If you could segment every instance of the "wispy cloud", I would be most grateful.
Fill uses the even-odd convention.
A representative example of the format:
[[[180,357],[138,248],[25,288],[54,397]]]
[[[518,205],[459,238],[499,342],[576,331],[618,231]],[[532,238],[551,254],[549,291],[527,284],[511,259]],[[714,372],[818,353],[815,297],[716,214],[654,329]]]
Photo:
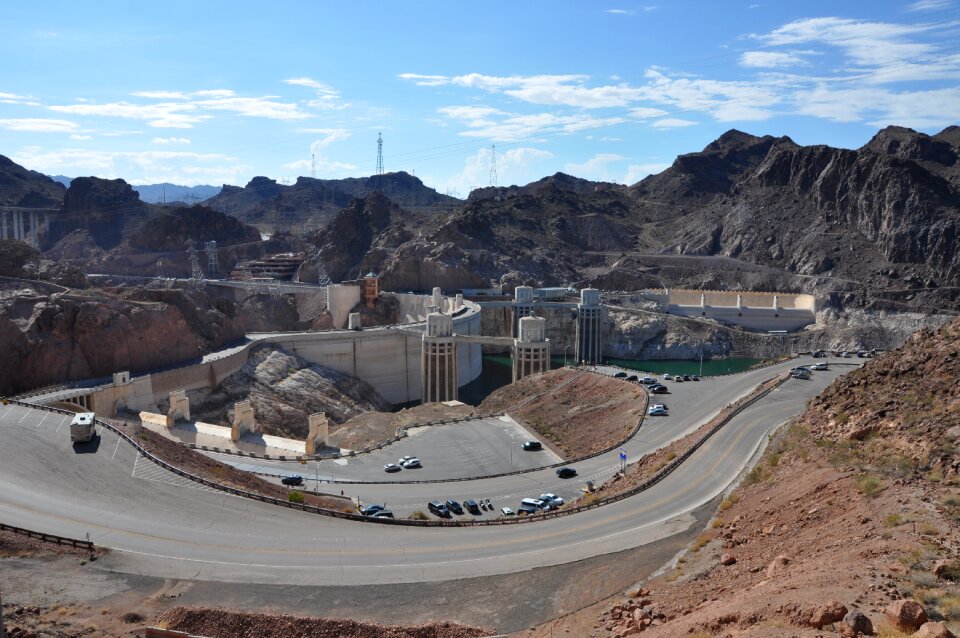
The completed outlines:
[[[156,137],[152,139],[152,144],[165,145],[169,145],[173,144],[180,145],[186,145],[191,144],[191,140],[187,138],[179,137],[172,137],[164,138],[160,137]]]
[[[353,135],[350,131],[342,128],[318,129],[300,129],[304,132],[319,134],[324,136],[310,144],[310,150],[311,158],[298,160],[284,164],[283,168],[287,170],[297,170],[305,172],[315,167],[322,174],[340,174],[354,170],[358,167],[351,163],[332,160],[326,156],[325,150],[330,144],[348,139]]]
[[[417,86],[438,86],[448,84],[450,79],[449,77],[441,75],[427,75],[412,73],[402,73],[397,76],[401,79],[414,82]]]
[[[75,131],[79,128],[77,124],[71,121],[56,119],[30,118],[19,118],[15,119],[0,119],[0,129],[22,132],[58,133],[71,132]]]
[[[631,185],[650,175],[659,173],[669,167],[669,164],[663,163],[648,163],[644,164],[632,164],[628,166],[627,173],[623,180],[623,183]]]
[[[584,162],[580,163],[566,163],[564,166],[564,171],[575,176],[596,181],[615,181],[613,165],[622,163],[626,158],[622,155],[610,153],[602,153],[593,156]],[[617,174],[621,173],[618,169]]]
[[[748,51],[741,54],[740,64],[745,67],[762,68],[775,68],[796,66],[808,64],[805,60],[798,55],[791,53],[768,51]]]
[[[610,126],[628,121],[622,117],[598,117],[583,113],[573,114],[562,114],[546,113],[524,114],[509,113],[496,109],[485,107],[455,106],[439,108],[438,112],[464,125],[467,129],[459,134],[463,136],[490,139],[496,141],[514,141],[523,140],[546,134],[565,134]]]
[[[919,0],[912,3],[906,7],[906,11],[911,12],[931,11],[945,9],[949,7],[953,4],[952,0]]]
[[[350,104],[342,101],[341,93],[333,87],[327,84],[308,77],[301,77],[284,80],[286,84],[290,85],[307,87],[313,90],[316,95],[315,99],[309,101],[308,105],[313,108],[324,110],[338,110],[348,108]]]
[[[662,129],[679,128],[691,126],[698,124],[698,122],[680,118],[665,118],[653,122],[651,126],[658,129]]]
[[[530,147],[520,147],[497,153],[498,184],[502,186],[514,184],[524,184],[542,176],[542,163],[554,158],[554,154],[546,150]],[[465,196],[475,188],[488,186],[492,149],[483,148],[465,159],[463,170],[441,183],[440,190]]]
[[[605,12],[609,14],[618,15],[635,15],[637,11],[615,8],[613,9],[607,9]]]

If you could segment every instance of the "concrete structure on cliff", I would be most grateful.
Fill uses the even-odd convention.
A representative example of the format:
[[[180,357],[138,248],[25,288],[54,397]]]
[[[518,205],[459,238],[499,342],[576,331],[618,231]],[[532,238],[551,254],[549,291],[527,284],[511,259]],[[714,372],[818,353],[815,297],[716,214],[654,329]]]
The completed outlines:
[[[816,301],[814,296],[805,294],[741,291],[667,289],[662,291],[645,291],[644,296],[656,302],[663,312],[676,315],[712,319],[728,325],[734,325],[758,332],[781,331],[791,332],[816,322]]]
[[[456,400],[458,393],[458,369],[456,357],[456,343],[453,333],[452,317],[438,312],[432,312],[427,317],[426,330],[422,337],[421,358],[421,373],[422,401],[426,403]]]
[[[519,337],[514,339],[513,350],[513,368],[512,381],[515,382],[527,376],[547,372],[550,368],[550,343],[546,336],[546,320],[540,317],[526,316],[519,319]]]

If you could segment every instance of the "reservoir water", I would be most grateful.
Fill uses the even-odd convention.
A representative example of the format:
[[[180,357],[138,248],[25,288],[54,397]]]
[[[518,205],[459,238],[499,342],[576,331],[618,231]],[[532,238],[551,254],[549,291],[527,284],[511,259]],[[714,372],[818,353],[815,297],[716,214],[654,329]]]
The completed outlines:
[[[610,358],[603,362],[628,369],[659,374],[666,373],[711,376],[744,371],[762,360],[750,358],[737,358],[704,360],[701,365],[700,360],[631,360]],[[477,405],[491,393],[497,389],[510,383],[512,379],[512,358],[506,355],[483,355],[481,376],[469,384],[460,388],[459,395],[461,401],[471,405]],[[556,369],[564,366],[564,358],[560,356],[551,358],[551,368]]]

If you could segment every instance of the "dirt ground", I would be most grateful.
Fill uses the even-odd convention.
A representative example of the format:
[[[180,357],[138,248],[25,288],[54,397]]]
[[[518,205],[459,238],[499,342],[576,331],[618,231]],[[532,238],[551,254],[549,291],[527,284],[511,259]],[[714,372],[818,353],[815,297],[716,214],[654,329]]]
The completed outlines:
[[[628,438],[644,414],[646,403],[646,395],[642,388],[635,384],[603,375],[564,368],[524,379],[495,391],[480,404],[478,411],[482,413],[506,413],[536,432],[569,459],[586,456],[606,449]]]

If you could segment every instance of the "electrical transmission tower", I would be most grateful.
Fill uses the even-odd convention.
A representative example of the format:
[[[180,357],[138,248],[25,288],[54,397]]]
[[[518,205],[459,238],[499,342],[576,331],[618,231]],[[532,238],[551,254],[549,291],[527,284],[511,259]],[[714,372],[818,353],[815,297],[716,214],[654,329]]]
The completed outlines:
[[[382,134],[378,132],[378,142],[377,144],[378,148],[376,174],[376,190],[380,191],[382,187],[382,176],[384,172],[382,148],[383,146]]]
[[[489,181],[489,185],[493,187],[498,187],[498,180],[496,164],[496,149],[494,143],[491,147],[491,159]]]
[[[311,178],[316,179],[316,154],[314,153],[312,154],[311,167]]]
[[[187,247],[188,256],[191,267],[191,275],[192,285],[199,287],[203,285],[204,275],[200,265],[198,255],[193,240],[188,240]]]
[[[219,274],[219,266],[216,241],[209,241],[204,243],[205,252],[207,253],[208,261],[208,272],[211,277],[215,276]]]

